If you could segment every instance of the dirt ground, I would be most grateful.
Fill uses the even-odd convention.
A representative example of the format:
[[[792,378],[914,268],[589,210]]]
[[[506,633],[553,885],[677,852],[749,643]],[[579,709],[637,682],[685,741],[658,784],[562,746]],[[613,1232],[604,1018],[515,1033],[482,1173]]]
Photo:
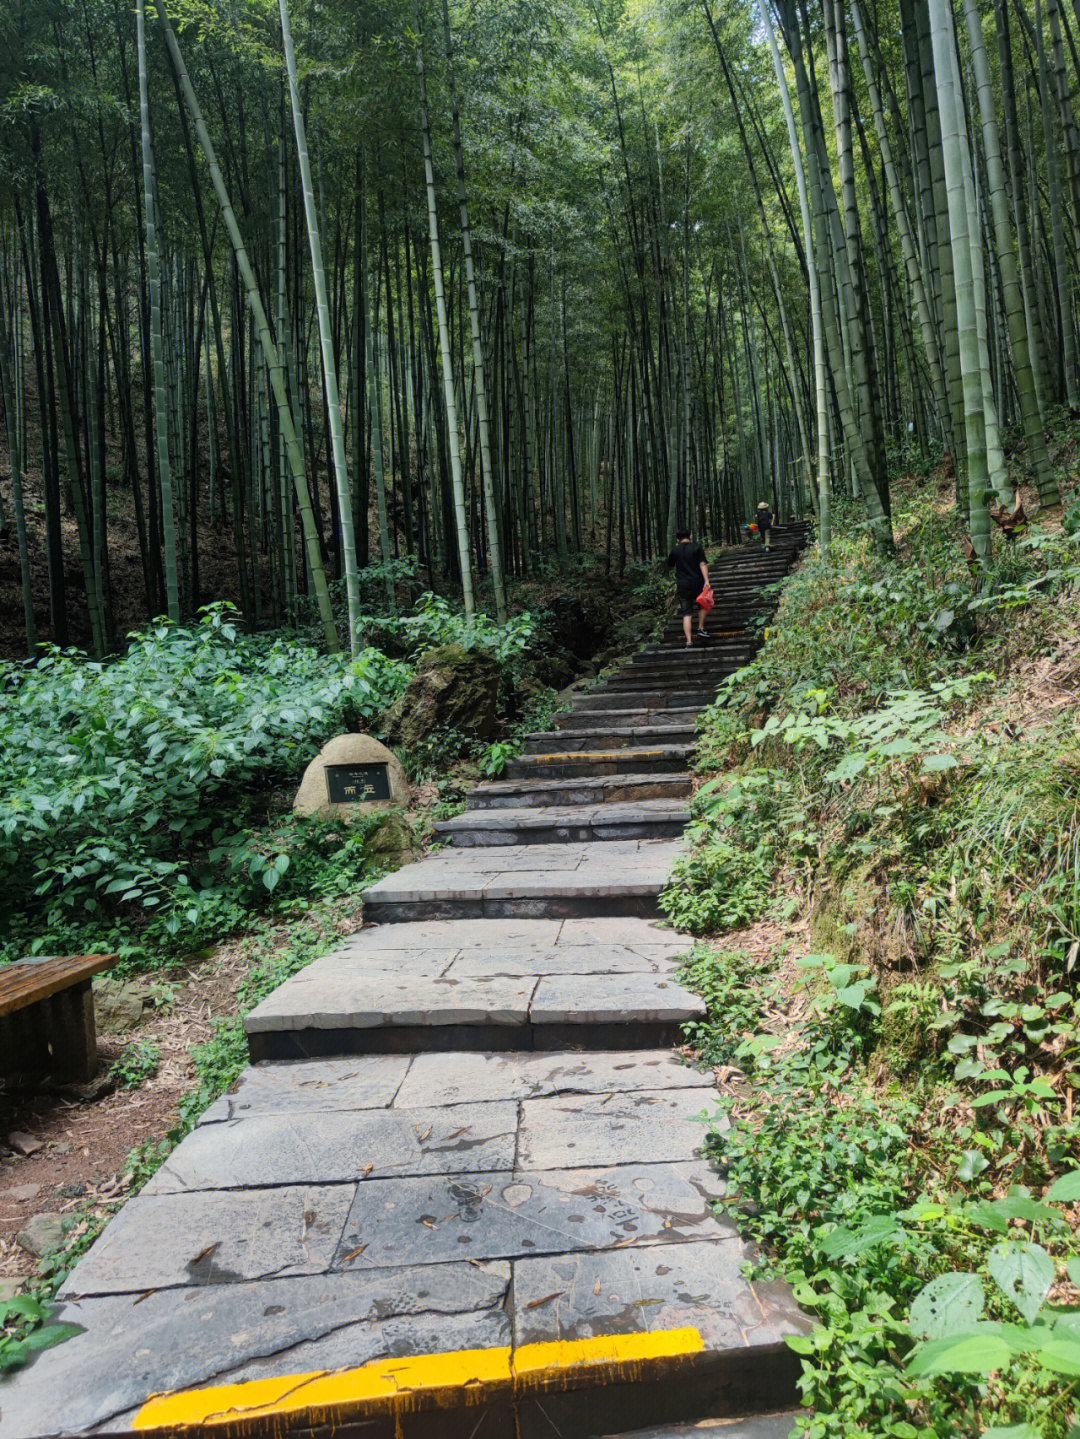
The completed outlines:
[[[122,1034],[99,1033],[98,1085],[123,1052],[149,1040],[161,1050],[161,1061],[156,1075],[131,1091],[113,1083],[98,1097],[84,1100],[69,1093],[0,1094],[0,1291],[4,1280],[26,1281],[34,1272],[38,1261],[16,1243],[16,1235],[36,1213],[55,1213],[64,1218],[88,1211],[108,1214],[130,1186],[124,1163],[132,1150],[149,1139],[162,1139],[177,1122],[179,1100],[196,1080],[190,1056],[191,1047],[210,1038],[216,1018],[236,1014],[238,989],[250,966],[237,945],[226,945],[194,967],[146,977],[142,980],[152,992],[166,986],[173,991],[172,1001],[153,1010],[136,1029]],[[33,1153],[19,1154],[11,1136],[25,1136],[31,1143],[16,1142]]]

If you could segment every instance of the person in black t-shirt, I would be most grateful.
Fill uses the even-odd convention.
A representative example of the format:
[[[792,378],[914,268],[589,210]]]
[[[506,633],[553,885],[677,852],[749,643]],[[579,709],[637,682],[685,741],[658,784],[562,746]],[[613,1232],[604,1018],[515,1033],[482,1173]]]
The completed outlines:
[[[675,578],[687,648],[693,648],[693,618],[697,599],[709,582],[708,566],[704,550],[694,542],[689,529],[683,529],[678,532],[676,545],[668,557],[667,566],[675,571]],[[706,612],[699,609],[698,638],[705,638]]]

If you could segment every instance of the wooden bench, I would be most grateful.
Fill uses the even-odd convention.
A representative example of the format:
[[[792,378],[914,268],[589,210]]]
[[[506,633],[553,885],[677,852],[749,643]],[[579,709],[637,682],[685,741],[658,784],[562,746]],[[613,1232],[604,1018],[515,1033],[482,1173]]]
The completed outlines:
[[[92,1077],[96,1062],[96,1036],[92,988],[92,976],[118,962],[115,954],[74,956],[43,956],[0,967],[0,1076],[7,1080],[35,1080],[46,1076],[80,1083]]]

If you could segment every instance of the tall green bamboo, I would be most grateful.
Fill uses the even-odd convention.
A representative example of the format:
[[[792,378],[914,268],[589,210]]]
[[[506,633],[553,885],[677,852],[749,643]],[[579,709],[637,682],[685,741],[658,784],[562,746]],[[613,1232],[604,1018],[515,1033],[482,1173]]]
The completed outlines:
[[[973,548],[981,564],[987,564],[991,553],[990,521],[987,504],[989,482],[983,385],[965,170],[970,168],[970,156],[964,143],[962,126],[951,0],[929,0],[930,22],[937,100],[941,123],[942,156],[947,192],[949,227],[956,295],[957,331],[964,405],[968,527]]]
[[[274,395],[287,452],[303,529],[308,568],[327,647],[333,652],[340,648],[329,596],[304,460],[283,378],[280,353],[271,333],[254,271],[251,265],[211,139],[163,0],[154,0],[164,31],[171,62],[205,157],[242,280],[246,298]]]
[[[475,609],[472,580],[469,534],[461,460],[457,409],[439,233],[423,43],[421,0],[416,0],[415,13],[417,32],[416,64],[418,80],[430,245],[442,371],[447,440],[449,450],[454,511],[464,608],[467,619],[471,622]]]
[[[24,631],[27,653],[32,657],[35,653],[37,641],[23,483],[22,426],[24,409],[22,370],[22,335],[18,311],[15,306],[5,305],[4,278],[0,274],[0,398],[6,419],[9,456],[10,460],[24,618]],[[13,313],[14,322],[11,336],[14,355],[14,370],[8,364],[8,329],[5,309]]]
[[[350,653],[355,656],[359,650],[361,635],[361,602],[354,532],[351,491],[346,460],[344,431],[338,385],[337,368],[317,210],[312,182],[306,130],[300,98],[295,55],[288,11],[288,0],[280,0],[281,26],[312,266],[330,436],[337,496],[343,565],[345,569]]]
[[[157,470],[160,491],[167,613],[170,620],[179,621],[180,609],[174,499],[167,424],[168,405],[166,390],[161,293],[161,273],[158,249],[152,141],[150,121],[145,32],[145,0],[136,0],[136,22],[146,260],[150,315],[151,354],[153,369],[154,412]]]
[[[773,28],[773,21],[762,0],[762,19],[781,98],[796,181],[803,232],[803,240],[808,281],[813,350],[817,443],[818,539],[823,558],[828,559],[831,538],[831,489],[828,447],[829,407],[821,296],[816,260],[813,225],[807,187],[806,174],[787,78]]]
[[[505,624],[508,616],[495,493],[494,472],[491,446],[487,387],[481,333],[478,292],[474,264],[459,106],[453,60],[453,45],[447,0],[442,0],[445,48],[447,57],[447,74],[455,152],[457,187],[470,326],[486,526],[497,617],[500,624]]]
[[[1024,305],[1010,216],[1005,173],[1002,158],[991,75],[977,0],[963,0],[980,117],[994,239],[995,258],[999,269],[1016,386],[1023,420],[1028,460],[1042,504],[1055,504],[1059,498],[1056,482],[1051,471],[1045,440],[1045,421],[1039,407],[1030,355]]]

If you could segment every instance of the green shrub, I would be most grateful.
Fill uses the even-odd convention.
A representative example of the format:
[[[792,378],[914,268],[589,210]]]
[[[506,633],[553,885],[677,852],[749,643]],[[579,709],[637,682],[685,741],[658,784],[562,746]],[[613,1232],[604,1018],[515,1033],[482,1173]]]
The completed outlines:
[[[287,638],[240,635],[226,607],[218,606],[189,629],[161,623],[133,639],[125,656],[109,664],[93,663],[78,654],[53,650],[37,663],[0,665],[0,930],[11,936],[0,953],[5,958],[80,924],[95,923],[102,938],[118,913],[161,911],[164,933],[207,928],[207,907],[230,910],[259,894],[265,902],[291,862],[287,849],[258,866],[258,849],[238,861],[246,830],[264,830],[270,786],[296,777],[324,740],[338,729],[372,720],[407,683],[408,669],[369,649],[354,659],[325,655]],[[235,882],[241,870],[256,878],[243,898],[220,887],[223,875]]]

